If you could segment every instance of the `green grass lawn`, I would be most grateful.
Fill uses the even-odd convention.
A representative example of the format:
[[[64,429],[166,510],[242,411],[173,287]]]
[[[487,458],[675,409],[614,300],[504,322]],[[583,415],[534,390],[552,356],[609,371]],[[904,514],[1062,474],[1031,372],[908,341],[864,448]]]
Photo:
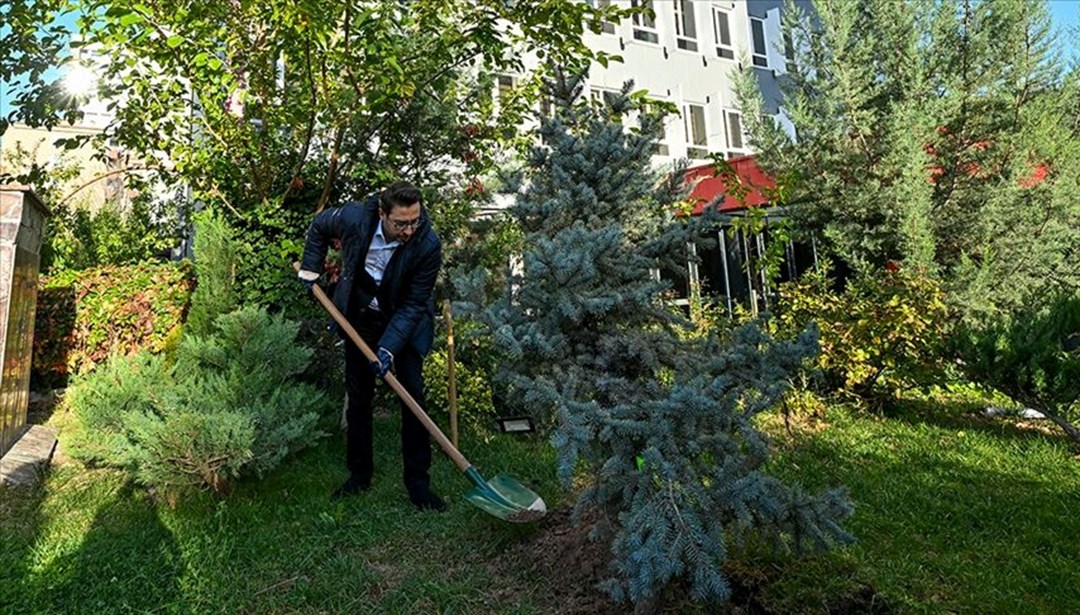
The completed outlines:
[[[3,612],[522,612],[544,612],[544,605],[534,602],[528,579],[501,578],[496,586],[486,565],[506,546],[535,531],[535,526],[510,525],[485,515],[463,500],[470,483],[440,454],[433,469],[433,483],[451,503],[446,514],[422,513],[412,508],[402,484],[396,420],[377,420],[377,471],[371,492],[339,502],[329,502],[328,494],[346,477],[339,438],[331,438],[304,452],[263,481],[244,484],[222,501],[203,493],[174,507],[158,502],[143,489],[129,486],[117,471],[84,471],[74,462],[54,469],[40,489],[0,490],[0,603]],[[558,504],[553,461],[546,447],[502,437],[491,444],[462,443],[485,476],[504,469]]]
[[[846,484],[857,509],[848,526],[859,542],[839,551],[794,562],[757,561],[749,568],[768,577],[759,600],[774,610],[802,610],[807,607],[838,608],[852,595],[872,596],[876,604],[888,610],[987,613],[1060,613],[1080,611],[1080,464],[1062,436],[1017,427],[1015,422],[983,419],[973,414],[971,406],[914,402],[886,418],[831,408],[822,427],[799,430],[792,436],[779,436],[778,453],[770,463],[777,474],[814,488]]]
[[[339,438],[330,438],[298,456],[263,481],[243,484],[223,501],[202,493],[171,508],[113,471],[84,470],[76,462],[56,466],[39,489],[0,489],[0,612],[368,612],[549,613],[560,609],[553,581],[529,562],[528,541],[538,536],[539,526],[505,524],[471,507],[461,496],[470,486],[446,458],[438,455],[433,482],[451,503],[448,514],[414,512],[401,485],[396,420],[376,420],[378,470],[372,492],[335,504],[327,496],[345,476]],[[967,417],[959,405],[914,404],[887,418],[830,408],[822,425],[802,425],[790,436],[772,424],[778,440],[771,471],[815,489],[846,483],[858,508],[848,526],[859,542],[840,551],[796,560],[747,555],[729,566],[740,582],[751,587],[757,605],[774,612],[868,611],[1010,613],[1014,611],[1080,612],[1080,465],[1061,437]],[[560,505],[551,450],[544,443],[501,436],[488,445],[466,440],[462,449],[487,476],[504,469],[544,495],[550,505]]]

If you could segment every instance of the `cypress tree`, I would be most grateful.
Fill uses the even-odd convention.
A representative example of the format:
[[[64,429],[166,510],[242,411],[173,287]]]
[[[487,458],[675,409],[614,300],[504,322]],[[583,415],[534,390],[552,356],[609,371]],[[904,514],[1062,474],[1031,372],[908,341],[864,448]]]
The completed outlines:
[[[841,489],[814,496],[764,473],[769,441],[754,425],[754,416],[771,407],[787,389],[788,380],[816,350],[816,334],[809,330],[793,341],[775,341],[754,324],[704,336],[688,336],[689,323],[661,299],[666,287],[651,272],[710,222],[674,217],[677,179],[665,181],[650,169],[651,151],[662,127],[662,118],[647,111],[647,100],[627,84],[621,93],[599,105],[580,100],[581,79],[563,77],[550,87],[556,112],[541,122],[540,141],[527,160],[512,213],[525,235],[521,271],[503,297],[477,313],[507,354],[499,380],[509,402],[533,412],[551,431],[561,480],[568,486],[577,478],[584,478],[575,513],[600,509],[599,534],[611,542],[613,575],[605,584],[615,599],[655,606],[665,587],[679,579],[688,582],[697,600],[727,600],[732,590],[720,569],[732,546],[751,536],[766,537],[785,549],[822,547],[851,538],[839,525],[852,509]]]
[[[795,61],[782,81],[783,106],[795,129],[796,141],[781,134],[766,115],[751,72],[742,73],[736,88],[761,165],[775,173],[795,176],[789,212],[803,228],[816,232],[822,248],[852,265],[880,266],[892,260],[923,269],[941,278],[960,317],[977,322],[1016,310],[1031,297],[1047,296],[1054,286],[1080,287],[1080,207],[1075,180],[1080,174],[1080,123],[1076,69],[1068,75],[1055,51],[1045,0],[812,0],[813,14],[804,14],[791,3],[784,12],[784,33],[793,42]]]

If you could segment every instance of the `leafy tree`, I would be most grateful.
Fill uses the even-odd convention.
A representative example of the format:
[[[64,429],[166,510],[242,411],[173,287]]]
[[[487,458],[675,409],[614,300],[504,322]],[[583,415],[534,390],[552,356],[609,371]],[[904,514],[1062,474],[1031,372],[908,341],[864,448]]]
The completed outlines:
[[[42,247],[42,267],[52,274],[63,271],[82,270],[96,266],[127,265],[162,259],[177,242],[181,231],[166,210],[174,207],[175,203],[155,200],[148,194],[141,194],[126,202],[126,191],[109,196],[104,203],[94,203],[80,192],[80,166],[66,154],[41,164],[35,162],[36,150],[28,150],[17,142],[0,160],[0,175],[6,174],[32,186],[50,210]]]
[[[822,373],[826,392],[836,393],[857,403],[866,402],[876,406],[886,403],[905,391],[942,383],[947,364],[942,358],[947,318],[943,294],[935,281],[918,271],[899,270],[894,263],[882,270],[857,274],[842,291],[835,290],[828,268],[823,266],[807,272],[800,279],[780,285],[774,325],[779,337],[791,337],[814,321],[818,325],[820,352],[815,363]]]
[[[1045,288],[1080,285],[1080,207],[1075,180],[1080,174],[1080,91],[1077,73],[1065,74],[1054,48],[1044,0],[868,0],[864,2],[816,0],[812,17],[789,5],[782,27],[796,55],[782,84],[784,108],[798,139],[793,141],[763,114],[762,98],[748,71],[739,78],[737,88],[753,144],[767,169],[796,175],[788,209],[802,227],[817,232],[823,248],[856,267],[899,261],[943,279],[950,303],[962,317],[977,321],[1018,308],[1027,297],[1038,296]]]
[[[675,193],[650,170],[651,151],[663,120],[641,111],[645,97],[629,93],[630,85],[603,110],[578,101],[580,79],[564,78],[551,88],[557,111],[539,130],[545,146],[534,149],[524,172],[525,184],[511,213],[524,232],[522,268],[499,301],[476,314],[508,355],[500,382],[517,407],[532,409],[541,424],[551,426],[561,479],[569,486],[579,469],[587,476],[576,511],[598,506],[612,545],[614,578],[606,585],[616,599],[655,606],[665,587],[681,578],[689,582],[696,599],[726,600],[731,593],[721,569],[730,546],[760,532],[782,545],[806,548],[850,539],[838,524],[852,509],[840,491],[811,496],[764,473],[768,441],[753,425],[753,417],[773,405],[785,391],[787,378],[815,353],[815,334],[806,331],[793,342],[776,342],[753,324],[733,330],[729,337],[679,335],[692,326],[661,301],[664,285],[650,274],[661,258],[700,233],[696,222],[673,218]],[[476,293],[482,297],[482,276],[475,277]],[[636,126],[629,125],[630,114],[639,116]]]
[[[436,223],[450,246],[465,229],[462,207],[440,207],[460,193],[496,161],[534,101],[538,80],[527,76],[498,98],[492,97],[496,75],[518,73],[530,53],[570,67],[610,59],[581,43],[583,29],[630,12],[616,5],[600,8],[574,0],[511,2],[500,0],[351,0],[343,2],[109,0],[46,0],[80,15],[75,51],[96,66],[101,76],[101,97],[112,102],[116,118],[102,137],[131,153],[162,176],[187,183],[196,201],[221,206],[250,248],[238,273],[244,297],[264,302],[284,302],[282,281],[301,249],[300,239],[312,213],[347,197],[360,197],[394,177],[411,180],[428,190]],[[30,83],[15,116],[27,121],[52,94],[52,85],[40,80]],[[19,3],[20,15],[32,10]]]
[[[63,0],[6,0],[0,7],[0,83],[11,98],[15,108],[11,114],[0,113],[0,136],[4,133],[13,118],[32,126],[52,127],[63,121],[73,121],[78,115],[77,106],[64,99],[59,82],[45,79],[48,72],[64,62],[69,57],[68,48],[71,32],[58,18],[67,2]],[[10,176],[10,172],[0,171],[0,180]]]

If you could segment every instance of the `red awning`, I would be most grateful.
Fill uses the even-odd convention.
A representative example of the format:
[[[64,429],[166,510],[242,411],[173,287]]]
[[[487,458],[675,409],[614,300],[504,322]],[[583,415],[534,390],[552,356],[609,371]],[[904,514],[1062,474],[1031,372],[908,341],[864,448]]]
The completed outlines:
[[[700,215],[706,206],[719,206],[719,211],[724,212],[736,211],[769,203],[764,192],[775,188],[776,184],[775,180],[760,169],[756,162],[756,157],[751,155],[727,160],[733,166],[742,186],[747,189],[745,199],[741,201],[730,193],[722,178],[715,176],[715,169],[711,164],[688,168],[686,172],[686,183],[695,185],[687,198],[694,204],[693,215]]]

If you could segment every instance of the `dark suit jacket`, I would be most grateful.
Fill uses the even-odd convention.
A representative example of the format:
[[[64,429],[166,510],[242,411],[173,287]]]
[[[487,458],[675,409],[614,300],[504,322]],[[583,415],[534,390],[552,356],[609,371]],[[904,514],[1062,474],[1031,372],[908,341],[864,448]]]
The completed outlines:
[[[434,287],[441,264],[441,243],[431,224],[426,212],[422,209],[420,225],[407,242],[396,249],[387,266],[377,296],[380,310],[389,316],[389,323],[378,345],[396,355],[408,343],[422,355],[429,353],[434,339]],[[348,315],[357,274],[363,271],[365,259],[379,221],[377,195],[364,202],[350,202],[340,208],[325,210],[316,216],[309,227],[302,262],[303,270],[321,273],[331,239],[340,239],[342,244],[342,269],[334,296],[334,303],[343,314]],[[355,297],[366,305],[372,297],[358,288]]]

